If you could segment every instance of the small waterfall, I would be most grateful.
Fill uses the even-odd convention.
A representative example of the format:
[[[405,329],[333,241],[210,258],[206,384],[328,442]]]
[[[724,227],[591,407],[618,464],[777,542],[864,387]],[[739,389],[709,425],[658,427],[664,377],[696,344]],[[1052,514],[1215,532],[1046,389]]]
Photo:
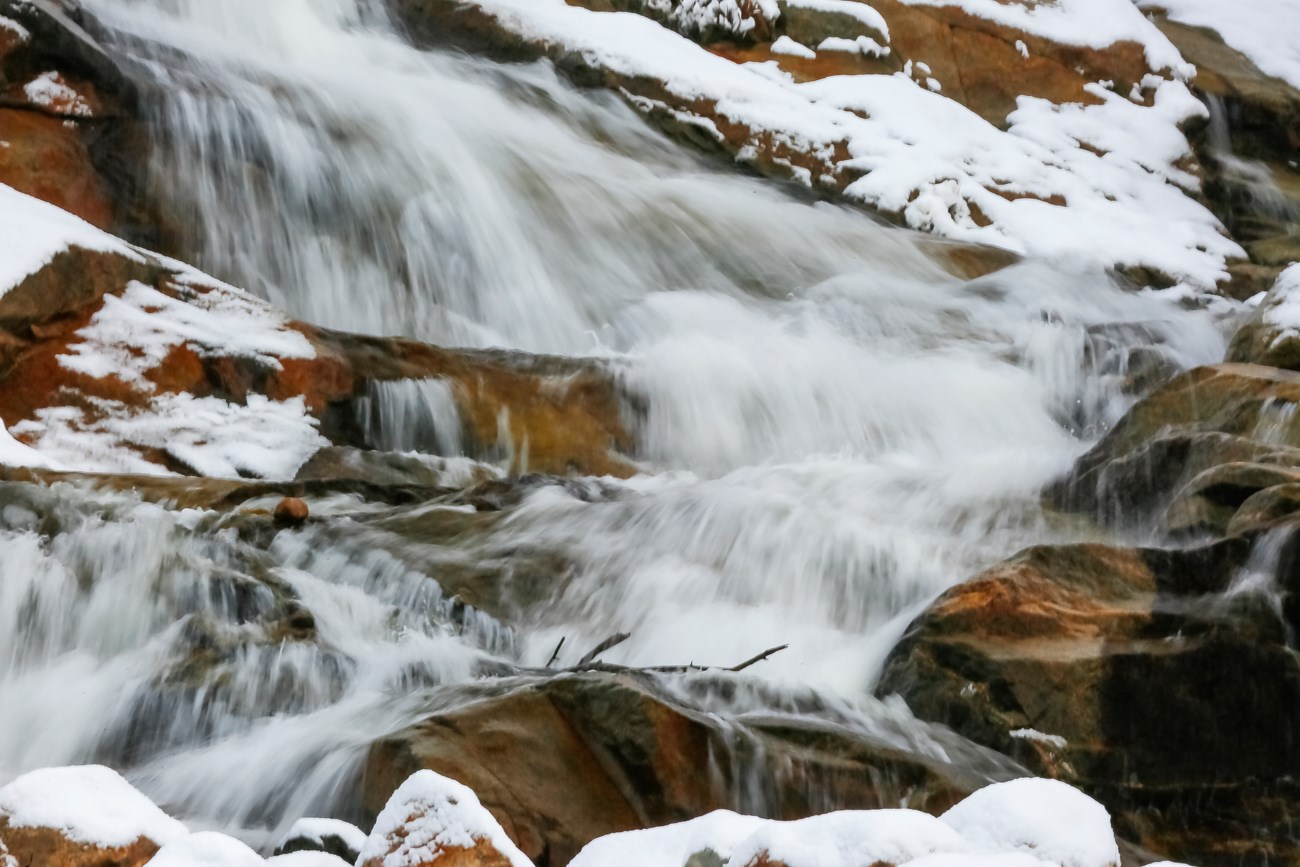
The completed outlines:
[[[451,457],[463,454],[460,413],[451,386],[443,379],[407,379],[371,383],[365,396],[356,401],[356,414],[366,442],[373,448],[384,451],[415,452]]]
[[[1300,204],[1285,195],[1268,166],[1259,161],[1242,157],[1236,153],[1231,136],[1230,108],[1220,95],[1205,93],[1204,99],[1210,114],[1207,136],[1211,154],[1218,164],[1227,184],[1236,190],[1232,197],[1233,217],[1238,220],[1253,217],[1261,217],[1273,221],[1284,222],[1300,220]]]

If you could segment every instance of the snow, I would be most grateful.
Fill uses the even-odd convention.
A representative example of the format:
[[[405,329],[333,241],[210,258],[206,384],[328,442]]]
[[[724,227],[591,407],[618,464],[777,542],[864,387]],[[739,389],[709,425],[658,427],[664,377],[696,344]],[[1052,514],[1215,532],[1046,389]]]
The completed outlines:
[[[1259,303],[1260,315],[1264,325],[1277,331],[1271,343],[1275,346],[1284,341],[1300,338],[1300,263],[1293,263],[1279,275],[1273,287]]]
[[[730,863],[737,865],[751,864],[765,854],[768,861],[782,863],[792,867],[819,867],[823,865],[866,865],[878,863],[901,864],[931,853],[964,851],[969,846],[957,832],[933,816],[913,810],[885,809],[868,811],[842,811],[791,822],[769,822],[733,849]]]
[[[30,32],[18,22],[4,16],[0,15],[0,30],[7,30],[15,36],[19,43],[25,43],[30,40],[31,36]]]
[[[1022,728],[1009,731],[1011,737],[1045,744],[1059,749],[1063,749],[1068,746],[1068,741],[1062,736],[1047,734],[1031,728]]]
[[[684,865],[693,854],[709,849],[726,860],[738,844],[769,823],[765,820],[724,810],[719,810],[691,820],[663,827],[617,833],[598,838],[588,843],[570,863],[570,867],[661,867],[668,865]]]
[[[71,247],[78,247],[92,251],[113,252],[136,259],[140,258],[128,245],[73,215],[0,183],[0,296],[46,265],[59,253]]]
[[[987,851],[1020,851],[1065,867],[1118,867],[1120,859],[1108,812],[1102,805],[1062,781],[1036,778],[1025,778],[986,787],[975,792],[940,817],[970,842]]]
[[[889,54],[890,50],[887,46],[882,46],[874,40],[866,36],[859,36],[855,39],[848,39],[840,37],[826,37],[818,46],[818,51],[835,51],[847,53],[858,53],[869,56],[880,57]]]
[[[1300,13],[1294,0],[1143,0],[1138,0],[1138,5],[1145,10],[1164,9],[1171,19],[1190,25],[1209,28],[1220,34],[1226,44],[1250,58],[1262,71],[1285,81],[1294,87],[1300,87]]]
[[[270,867],[351,867],[350,863],[330,853],[315,851],[300,851],[270,858],[264,863]]]
[[[175,840],[162,847],[144,867],[262,867],[266,862],[255,852],[243,843],[231,837],[215,832],[198,832]]]
[[[162,449],[201,475],[219,478],[291,479],[314,452],[330,443],[319,433],[317,420],[309,414],[301,396],[278,402],[259,394],[248,394],[246,405],[181,393],[157,395],[146,407],[136,410],[115,401],[95,400],[93,416],[77,406],[55,406],[37,410],[36,417],[13,425],[13,432],[28,438],[38,452],[50,459],[79,471],[173,475],[166,468],[144,459],[137,450]]]
[[[88,325],[76,333],[79,341],[70,347],[70,354],[60,356],[60,362],[67,368],[96,378],[114,375],[133,385],[153,388],[144,375],[162,363],[172,349],[187,343],[202,355],[249,358],[279,370],[279,358],[313,358],[316,353],[304,335],[288,327],[289,320],[278,311],[244,293],[220,287],[188,292],[185,301],[173,298],[144,283],[131,282],[120,297],[105,296],[103,305]]]
[[[32,104],[50,109],[63,115],[88,118],[93,116],[93,111],[81,94],[67,84],[58,72],[48,71],[39,75],[23,87],[24,93]]]
[[[144,837],[162,845],[187,835],[187,827],[164,813],[116,772],[102,765],[38,769],[19,777],[0,790],[0,812],[12,827],[34,827],[56,829],[72,840],[104,848],[127,846]]]
[[[16,440],[0,421],[0,465],[11,467],[29,467],[51,469],[63,469],[56,462],[32,448]]]
[[[1176,165],[1190,151],[1177,125],[1205,112],[1181,80],[1157,77],[1145,82],[1154,92],[1151,105],[1137,104],[1107,90],[1100,106],[1057,105],[1023,98],[1004,132],[956,102],[902,76],[866,75],[834,77],[795,85],[717,57],[651,20],[635,14],[595,12],[554,0],[473,0],[505,27],[528,39],[584,53],[613,72],[656,79],[681,100],[712,99],[718,113],[794,149],[827,157],[845,144],[850,157],[841,169],[869,174],[847,185],[845,197],[903,216],[909,226],[949,237],[997,246],[1020,253],[1092,264],[1148,267],[1202,291],[1227,278],[1226,260],[1246,256],[1209,210],[1185,193],[1198,183]],[[1146,45],[1153,68],[1189,75],[1175,49],[1128,0],[1067,0],[1031,8],[988,0],[963,0],[968,11],[1070,44],[1104,46],[1118,39],[1134,39]],[[833,0],[797,0],[820,8]],[[868,5],[844,2],[869,17]]]
[[[694,34],[717,28],[742,37],[756,26],[755,13],[764,20],[773,21],[780,15],[776,0],[754,0],[750,3],[745,3],[740,0],[644,0],[647,9],[666,15],[669,22],[686,34]]]
[[[839,14],[854,18],[864,25],[877,31],[887,43],[890,39],[889,28],[885,17],[868,4],[854,0],[786,0],[789,7],[809,9],[822,12]]]
[[[328,818],[302,818],[294,822],[281,840],[280,847],[291,840],[303,839],[322,845],[326,837],[338,837],[350,850],[359,851],[364,845],[368,836],[364,831],[349,823],[341,820]]]
[[[358,864],[381,858],[383,867],[415,867],[430,862],[443,850],[457,848],[473,848],[479,840],[487,842],[514,867],[532,867],[531,862],[512,842],[498,823],[480,803],[474,792],[460,783],[428,770],[421,770],[410,777],[395,791],[378,817],[374,827],[360,854]]]
[[[772,43],[771,48],[772,53],[798,57],[805,59],[816,59],[816,52],[786,35],[782,35]]]

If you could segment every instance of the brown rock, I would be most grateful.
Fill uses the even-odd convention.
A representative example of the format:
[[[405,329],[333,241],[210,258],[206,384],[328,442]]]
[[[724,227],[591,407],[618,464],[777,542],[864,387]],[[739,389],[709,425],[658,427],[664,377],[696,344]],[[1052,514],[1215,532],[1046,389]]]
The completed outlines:
[[[1290,862],[1300,855],[1274,805],[1297,796],[1292,778],[1300,767],[1300,750],[1286,733],[1300,722],[1300,665],[1286,646],[1286,630],[1267,602],[1250,596],[1220,597],[1252,551],[1247,540],[1231,540],[1203,548],[1169,551],[1088,545],[1033,548],[945,593],[915,622],[888,661],[879,692],[901,694],[919,717],[946,724],[977,742],[1004,751],[1037,772],[1076,784],[1108,806],[1121,834],[1176,860],[1202,864]]]
[[[0,816],[0,867],[5,867],[5,848],[17,867],[142,867],[159,849],[158,843],[143,837],[128,846],[113,848],[104,848],[71,840],[56,830],[47,828],[9,827],[6,819]]]
[[[785,722],[739,729],[721,727],[713,716],[689,709],[656,689],[653,678],[638,675],[593,673],[518,680],[483,687],[477,703],[461,695],[461,709],[437,714],[372,746],[361,785],[363,801],[376,812],[401,780],[423,767],[468,784],[528,857],[555,867],[567,863],[588,841],[604,834],[685,820],[722,807],[763,813],[776,818],[800,818],[832,809],[908,806],[935,812],[945,810],[980,782],[948,765],[900,751],[871,740]]]
[[[309,509],[307,504],[304,500],[293,497],[286,497],[276,505],[273,515],[277,524],[284,526],[299,526],[306,522],[309,516]]]
[[[89,150],[77,123],[35,111],[0,108],[0,166],[0,182],[66,210],[101,228],[109,228],[113,222],[113,208],[104,183],[92,162]]]

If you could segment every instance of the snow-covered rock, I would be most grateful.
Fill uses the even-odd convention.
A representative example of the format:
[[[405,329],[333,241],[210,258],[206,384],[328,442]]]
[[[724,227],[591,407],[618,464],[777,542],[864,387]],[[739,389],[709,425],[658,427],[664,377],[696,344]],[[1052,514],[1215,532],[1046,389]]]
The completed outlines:
[[[345,821],[328,818],[301,818],[293,823],[276,847],[276,855],[283,855],[301,852],[319,852],[330,853],[350,863],[355,862],[368,836],[364,831]]]
[[[39,769],[21,776],[0,789],[0,867],[93,867],[106,864],[115,867],[140,867],[166,843],[184,838],[188,832],[184,825],[168,816],[116,772],[101,765]]]
[[[358,867],[425,867],[436,864],[493,867],[532,867],[532,863],[509,838],[495,818],[481,805],[475,793],[466,786],[429,770],[422,770],[408,778],[393,794],[380,815],[358,858]]]
[[[1020,851],[1064,867],[1118,867],[1120,858],[1109,814],[1103,806],[1076,789],[1060,781],[1037,778],[1024,778],[986,787],[973,793],[942,816],[943,821],[976,846],[987,851]]]
[[[199,832],[174,840],[163,847],[148,863],[148,867],[261,867],[266,863],[256,852],[240,841],[226,835],[214,832]]]
[[[1300,371],[1300,263],[1295,263],[1281,273],[1273,286],[1257,304],[1253,313],[1234,335],[1228,353],[1228,360],[1266,365]]]

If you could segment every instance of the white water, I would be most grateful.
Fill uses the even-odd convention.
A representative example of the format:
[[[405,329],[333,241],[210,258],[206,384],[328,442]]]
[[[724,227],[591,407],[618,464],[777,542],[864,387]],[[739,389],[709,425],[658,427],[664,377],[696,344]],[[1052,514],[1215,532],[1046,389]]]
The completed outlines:
[[[156,167],[156,185],[186,218],[196,263],[318,324],[448,343],[610,357],[645,413],[637,430],[646,474],[594,497],[546,486],[479,536],[421,544],[341,515],[328,531],[282,532],[268,553],[216,529],[238,521],[58,491],[64,536],[32,534],[50,503],[4,509],[6,576],[0,643],[0,774],[108,756],[162,803],[195,822],[248,832],[335,805],[366,743],[429,712],[416,688],[470,681],[485,658],[541,664],[564,635],[568,662],[615,630],[633,637],[605,658],[630,663],[735,663],[772,644],[792,646],[751,672],[776,684],[820,689],[866,726],[887,710],[864,698],[901,629],[936,593],[1024,545],[1057,537],[1036,494],[1125,409],[1126,348],[1145,342],[1182,367],[1221,358],[1224,343],[1209,314],[1115,286],[1105,276],[1032,261],[972,283],[949,277],[906,232],[705,163],[661,138],[611,96],[573,91],[545,65],[511,67],[409,48],[360,0],[96,0],[90,5],[121,33],[117,51],[145,56],[168,94],[155,109],[169,139]],[[556,552],[572,564],[566,584],[507,630],[484,616],[460,623],[434,581],[475,564],[508,569],[519,552]],[[155,681],[201,628],[214,631],[224,678],[169,692]],[[279,644],[268,580],[314,615],[322,641]],[[397,447],[456,448],[446,432],[410,441],[411,409],[388,394],[376,441]],[[439,401],[416,387],[417,414],[437,432]],[[919,725],[906,745],[928,749]]]

